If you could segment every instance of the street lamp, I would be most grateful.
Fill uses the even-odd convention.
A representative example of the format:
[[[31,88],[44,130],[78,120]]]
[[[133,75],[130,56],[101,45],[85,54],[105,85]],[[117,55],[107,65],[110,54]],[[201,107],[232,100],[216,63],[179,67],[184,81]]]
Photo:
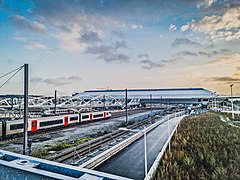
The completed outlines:
[[[232,118],[234,119],[233,105],[233,99],[231,99],[232,109]],[[233,91],[232,90],[233,84],[231,84],[230,87],[231,93],[231,97],[233,97]]]
[[[135,130],[124,128],[119,128],[119,130],[127,131],[134,132],[143,132],[144,134],[144,150],[145,164],[145,178],[147,175],[147,147],[146,143],[147,145],[146,140],[146,129],[144,125],[144,130]]]
[[[168,138],[170,134],[169,124],[169,120],[170,118],[168,114],[168,121],[167,119],[168,125]],[[169,143],[169,153],[170,151],[170,141]]]
[[[233,94],[232,90],[233,84],[230,85],[230,91],[231,89],[230,93],[231,91],[231,96],[232,98]]]

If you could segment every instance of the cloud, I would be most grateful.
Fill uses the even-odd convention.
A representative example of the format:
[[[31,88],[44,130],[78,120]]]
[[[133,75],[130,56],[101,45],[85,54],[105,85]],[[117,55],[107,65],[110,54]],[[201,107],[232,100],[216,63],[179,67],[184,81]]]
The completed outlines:
[[[198,54],[197,53],[186,50],[187,51],[182,51],[176,54],[176,56],[180,56],[178,55],[185,56],[197,56]]]
[[[194,52],[187,50],[179,52],[175,54],[174,53],[174,57],[181,56],[205,56],[210,57],[221,54],[228,52],[230,52],[230,50],[228,49],[221,49],[218,51],[216,50],[209,52],[200,51]]]
[[[121,48],[125,48],[126,49],[127,48],[127,44],[126,41],[116,41],[115,44],[115,49]]]
[[[145,69],[152,70],[150,69],[159,68],[165,66],[165,62],[161,61],[163,62],[157,62],[159,63],[153,62],[153,61],[149,59],[149,55],[147,54],[141,54],[137,56],[140,60],[139,62],[142,64],[142,68]]]
[[[201,20],[197,22],[195,21],[191,23],[191,29],[195,32],[201,32],[206,34],[209,35],[210,39],[213,40],[225,40],[240,39],[240,6],[237,7],[229,8],[224,14],[219,16],[219,15],[206,16],[201,19]]]
[[[165,64],[161,63],[156,63],[148,59],[144,60],[142,60],[139,62],[143,64],[142,67],[142,68],[150,70],[154,68],[157,68],[165,66]]]
[[[74,76],[66,77],[49,78],[43,79],[40,77],[33,77],[30,81],[33,83],[44,83],[56,86],[60,86],[64,85],[71,84],[74,82],[80,81],[82,79],[79,76],[75,75]]]
[[[169,26],[169,30],[171,31],[175,31],[177,29],[176,25],[172,24]]]
[[[42,82],[42,78],[40,77],[35,77],[31,78],[30,82],[34,83],[41,82]]]
[[[60,41],[60,47],[65,50],[71,52],[78,52],[83,51],[86,47],[86,43],[82,42],[81,41],[81,35],[84,34],[83,31],[82,27],[78,24],[73,24],[66,27],[70,29],[70,31],[63,31],[56,34],[54,34],[52,35]],[[85,37],[86,39],[84,40],[90,40]]]
[[[142,25],[132,24],[130,27],[134,30],[138,29],[142,29],[144,27]]]
[[[197,4],[198,9],[199,8],[203,7],[206,8],[210,7],[213,3],[217,1],[218,0],[201,0],[201,2]]]
[[[100,38],[98,33],[96,32],[91,31],[87,32],[81,35],[80,39],[79,37],[80,42],[89,43],[101,42],[102,40]]]
[[[102,59],[106,62],[117,62],[126,63],[130,62],[129,59],[130,59],[128,55],[122,53],[118,53],[116,47],[105,45],[92,45],[87,47],[85,52],[89,54],[93,54],[98,56],[97,57],[98,59]]]
[[[185,32],[186,31],[190,28],[190,24],[188,23],[185,25],[181,26],[180,30],[181,28],[181,31]]]
[[[29,39],[28,38],[23,36],[12,36],[11,39],[14,40],[18,41],[25,42]]]
[[[47,46],[41,43],[37,42],[28,42],[24,45],[30,49],[42,49],[49,50],[52,49]]]
[[[240,63],[240,54],[236,53],[237,54],[228,55],[230,56],[225,56],[221,57],[209,62],[208,64],[218,64],[221,65],[219,64],[227,65],[225,64],[230,64],[230,65],[234,63]]]
[[[17,15],[13,15],[15,16],[9,16],[9,20],[13,26],[14,25],[17,28],[21,30],[24,30],[37,33],[44,34],[46,33],[46,29],[45,25],[40,23],[36,21],[32,21],[28,19],[23,16]]]
[[[149,59],[149,55],[147,54],[141,54],[136,57],[141,58]]]
[[[206,52],[200,51],[197,53],[201,56],[206,56],[211,57],[211,54]]]
[[[121,38],[124,37],[124,33],[120,30],[112,30],[111,32],[113,35]]]
[[[198,47],[202,47],[202,45],[200,43],[190,40],[186,38],[176,38],[172,44],[173,47],[181,46],[182,45],[193,46]]]
[[[205,81],[210,82],[219,82],[234,83],[240,83],[240,78],[235,78],[228,76],[224,76],[222,77],[212,77],[205,80]]]

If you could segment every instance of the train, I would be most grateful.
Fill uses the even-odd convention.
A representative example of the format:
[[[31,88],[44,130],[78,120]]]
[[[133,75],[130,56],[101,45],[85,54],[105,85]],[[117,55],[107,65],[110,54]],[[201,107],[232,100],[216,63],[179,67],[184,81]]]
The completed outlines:
[[[90,112],[86,113],[68,114],[56,116],[45,117],[33,118],[29,118],[28,123],[28,132],[34,133],[35,132],[53,128],[68,126],[73,124],[77,124],[90,122],[92,121],[106,119],[111,117],[111,113],[108,111],[103,111],[99,112]],[[23,119],[18,119],[20,120],[4,120],[0,121],[0,138],[3,139],[10,137],[23,133],[23,128],[24,124],[23,123]]]

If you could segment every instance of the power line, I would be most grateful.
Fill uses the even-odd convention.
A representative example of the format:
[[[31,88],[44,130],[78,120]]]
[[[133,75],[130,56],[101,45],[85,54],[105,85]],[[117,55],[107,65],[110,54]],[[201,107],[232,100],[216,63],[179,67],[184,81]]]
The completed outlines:
[[[18,68],[17,72],[16,72],[2,84],[0,87],[1,88],[13,78],[24,66],[20,66],[22,67]],[[14,72],[13,70],[12,72]],[[8,74],[9,74],[9,73],[8,72]]]
[[[20,67],[19,67],[1,76],[0,77],[1,78],[2,78],[14,72],[15,71],[19,70],[20,68],[20,70],[24,67],[22,66]]]

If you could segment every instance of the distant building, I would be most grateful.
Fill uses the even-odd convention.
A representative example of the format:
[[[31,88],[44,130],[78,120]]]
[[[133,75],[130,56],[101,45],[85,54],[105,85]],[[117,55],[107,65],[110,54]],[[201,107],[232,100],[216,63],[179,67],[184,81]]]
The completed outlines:
[[[141,104],[146,104],[151,102],[154,104],[176,104],[191,105],[189,104],[196,105],[207,105],[211,100],[217,96],[212,92],[208,90],[201,88],[172,88],[170,89],[131,89],[127,90],[128,100],[129,103],[134,102],[138,102]],[[111,97],[116,99],[117,100],[121,100],[125,99],[125,90],[88,90],[75,95],[78,97],[86,99],[91,99],[95,97],[99,97],[106,98]]]

